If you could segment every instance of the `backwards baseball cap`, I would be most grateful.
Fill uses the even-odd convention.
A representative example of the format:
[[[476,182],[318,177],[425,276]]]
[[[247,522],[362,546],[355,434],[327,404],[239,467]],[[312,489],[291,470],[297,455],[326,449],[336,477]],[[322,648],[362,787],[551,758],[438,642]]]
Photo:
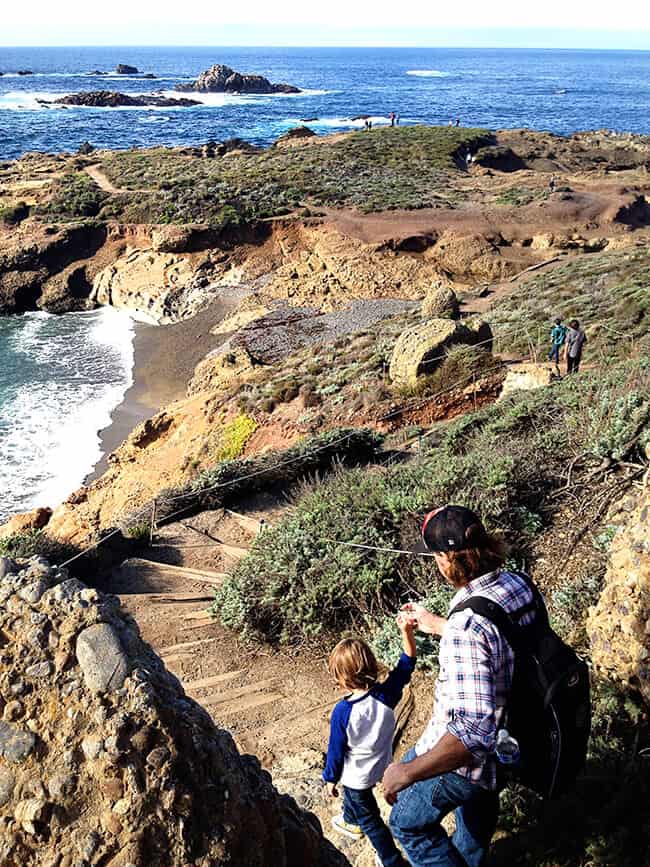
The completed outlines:
[[[425,516],[422,526],[422,541],[413,549],[413,553],[424,554],[438,552],[460,551],[475,547],[480,547],[486,540],[487,534],[479,517],[471,510],[461,506],[448,505],[432,511]]]

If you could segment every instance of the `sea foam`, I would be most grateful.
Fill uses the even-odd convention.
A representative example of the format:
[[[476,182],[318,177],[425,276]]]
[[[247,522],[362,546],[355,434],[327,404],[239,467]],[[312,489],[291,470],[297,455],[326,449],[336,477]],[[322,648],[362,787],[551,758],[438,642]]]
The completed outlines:
[[[57,505],[82,483],[102,456],[98,432],[110,424],[111,413],[122,400],[132,381],[133,359],[133,323],[127,315],[109,308],[91,312],[53,316],[41,312],[0,320],[2,368],[0,385],[0,520],[16,512],[36,507]]]

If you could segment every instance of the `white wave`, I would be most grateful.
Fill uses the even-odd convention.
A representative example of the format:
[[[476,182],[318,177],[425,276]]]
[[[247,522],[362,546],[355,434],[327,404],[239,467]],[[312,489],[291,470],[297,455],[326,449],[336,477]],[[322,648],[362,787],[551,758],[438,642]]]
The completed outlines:
[[[0,110],[46,110],[47,106],[40,104],[38,100],[51,101],[66,94],[56,92],[38,91],[9,91],[4,94],[0,93]]]
[[[408,70],[405,74],[412,76],[420,77],[443,78],[449,77],[453,74],[448,72],[437,70]]]
[[[288,126],[304,125],[315,128],[336,128],[363,129],[366,122],[366,118],[360,119],[355,119],[343,117],[336,117],[332,118],[321,118],[306,121],[296,118],[287,120]],[[390,119],[385,116],[369,116],[367,119],[371,121],[374,126],[390,125]],[[401,124],[406,119],[400,119]]]
[[[127,315],[109,307],[99,311],[55,317],[42,313],[26,314],[12,331],[8,344],[14,354],[25,358],[24,366],[36,364],[36,372],[32,379],[17,384],[8,403],[0,406],[0,487],[7,498],[9,511],[18,511],[44,505],[55,506],[79,486],[102,456],[98,432],[110,424],[111,414],[132,383],[133,356],[133,323]]]

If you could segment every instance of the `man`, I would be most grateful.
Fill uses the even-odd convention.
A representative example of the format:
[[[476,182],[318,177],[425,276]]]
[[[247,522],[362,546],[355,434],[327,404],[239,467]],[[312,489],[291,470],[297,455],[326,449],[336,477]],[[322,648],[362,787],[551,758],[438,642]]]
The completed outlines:
[[[441,636],[439,657],[440,669],[435,688],[435,702],[431,720],[414,748],[405,755],[403,763],[392,763],[384,773],[383,783],[386,800],[393,805],[390,822],[394,835],[401,842],[413,867],[436,865],[479,867],[484,861],[498,818],[497,761],[494,754],[497,732],[502,723],[512,681],[515,654],[492,622],[468,609],[452,611],[472,596],[482,596],[501,606],[523,626],[533,621],[533,594],[522,576],[502,570],[503,556],[499,543],[487,533],[477,515],[461,506],[446,506],[427,515],[422,528],[423,550],[432,554],[441,573],[457,589],[446,620],[427,611],[422,605],[411,603],[405,607],[421,631]],[[453,810],[457,829],[450,839],[440,821]]]
[[[551,348],[549,354],[549,361],[554,361],[559,368],[560,352],[565,342],[567,333],[567,328],[562,323],[561,319],[557,318],[553,327],[551,330]]]
[[[583,346],[587,341],[586,332],[581,328],[578,320],[574,319],[570,321],[566,339],[565,355],[567,364],[567,374],[576,373],[579,371]]]

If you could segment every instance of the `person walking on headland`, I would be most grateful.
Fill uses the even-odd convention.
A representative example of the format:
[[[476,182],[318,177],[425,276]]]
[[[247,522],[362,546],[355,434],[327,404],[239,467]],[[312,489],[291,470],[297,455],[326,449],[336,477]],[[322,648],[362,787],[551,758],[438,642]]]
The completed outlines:
[[[578,319],[574,319],[569,322],[569,326],[566,337],[565,352],[565,356],[567,364],[567,374],[578,373],[581,361],[583,345],[587,342],[587,337],[585,332],[580,326]]]
[[[551,330],[551,348],[548,356],[550,361],[554,361],[559,368],[560,352],[566,341],[567,329],[562,323],[561,318],[557,318],[553,327]]]
[[[469,171],[473,162],[473,157],[470,151],[468,151],[465,158],[466,166],[467,170]]]
[[[460,125],[460,118],[456,118],[455,125],[455,127],[459,127]]]
[[[395,112],[391,111],[389,115],[390,123],[391,127],[395,127]]]
[[[337,704],[332,712],[330,737],[323,779],[332,797],[337,797],[339,784],[343,791],[343,812],[332,819],[333,829],[354,839],[359,839],[366,835],[377,853],[377,864],[387,867],[407,867],[405,862],[381,816],[373,791],[392,759],[392,745],[395,728],[394,710],[415,667],[416,659],[413,617],[401,612],[396,619],[402,636],[403,651],[396,666],[383,682],[379,682],[377,661],[369,646],[361,639],[347,638],[338,643],[330,655],[329,671],[340,688],[351,692]]]
[[[552,195],[554,193],[556,184],[554,175],[552,175],[549,181],[549,190]]]
[[[423,550],[432,553],[441,574],[457,591],[451,603],[448,620],[430,613],[421,604],[411,603],[403,607],[422,632],[442,636],[439,654],[440,669],[435,688],[435,702],[432,717],[415,747],[405,754],[403,762],[389,765],[383,779],[385,797],[393,806],[390,821],[391,830],[404,847],[411,866],[450,865],[457,867],[478,867],[484,862],[497,821],[499,804],[495,750],[513,677],[515,653],[493,623],[462,605],[477,594],[502,608],[523,627],[537,620],[534,592],[524,576],[503,569],[503,555],[499,543],[488,534],[476,514],[461,506],[445,506],[430,513],[422,523]],[[444,816],[455,811],[456,831],[450,839],[441,823]]]

